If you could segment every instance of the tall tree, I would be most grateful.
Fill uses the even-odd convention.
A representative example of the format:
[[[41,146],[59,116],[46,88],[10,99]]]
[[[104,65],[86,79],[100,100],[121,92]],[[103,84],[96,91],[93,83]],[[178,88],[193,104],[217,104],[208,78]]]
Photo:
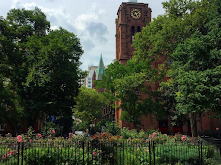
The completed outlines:
[[[175,80],[179,87],[175,97],[177,102],[176,107],[183,114],[190,114],[190,120],[193,130],[192,135],[197,136],[197,131],[194,126],[195,122],[195,116],[202,114],[205,112],[216,112],[220,115],[221,103],[221,48],[220,44],[221,42],[221,31],[219,27],[221,26],[221,1],[212,1],[210,9],[208,13],[208,20],[206,24],[193,34],[190,38],[186,39],[184,43],[178,45],[173,54],[174,61],[172,65],[177,68],[174,72],[172,76]]]
[[[192,135],[196,137],[196,131],[195,120],[196,114],[200,114],[209,110],[216,111],[220,106],[219,102],[220,98],[218,95],[220,90],[219,83],[219,69],[220,53],[218,44],[219,42],[219,19],[220,5],[218,1],[206,0],[199,1],[185,0],[171,0],[162,4],[166,11],[164,15],[158,17],[144,28],[140,34],[139,33],[135,36],[135,40],[133,45],[136,49],[135,56],[142,58],[150,58],[157,61],[158,59],[163,57],[166,59],[164,67],[159,67],[158,73],[162,76],[162,81],[169,80],[165,83],[160,83],[164,88],[164,106],[167,106],[167,109],[173,108],[174,114],[179,115],[186,115],[190,117],[191,121]],[[178,116],[174,116],[174,118],[178,118]]]
[[[1,61],[0,66],[0,73],[3,77],[2,81],[5,86],[4,90],[7,90],[8,98],[6,103],[6,98],[3,104],[7,106],[7,112],[10,112],[14,115],[10,118],[11,115],[5,118],[10,123],[12,129],[17,128],[17,125],[19,125],[21,118],[25,114],[23,111],[22,115],[15,115],[21,113],[24,109],[24,105],[22,96],[21,92],[23,91],[23,83],[26,82],[26,78],[28,71],[28,66],[26,62],[27,60],[27,51],[24,45],[27,41],[32,35],[38,35],[39,37],[43,36],[46,31],[49,30],[50,24],[46,19],[45,14],[41,12],[37,7],[34,11],[30,11],[22,9],[14,9],[10,10],[5,20],[2,16],[0,22],[0,57]],[[14,120],[11,122],[9,121]]]
[[[46,15],[37,8],[34,10],[16,9],[10,10],[6,19],[1,18],[0,23],[0,42],[1,52],[0,57],[2,60],[0,66],[2,69],[0,71],[4,81],[8,80],[8,86],[12,92],[12,96],[19,96],[14,103],[23,109],[23,119],[24,117],[23,123],[27,122],[27,125],[33,126],[38,118],[45,115],[54,115],[63,117],[71,120],[72,108],[75,104],[74,97],[78,95],[79,81],[84,74],[79,67],[81,63],[79,60],[83,52],[80,42],[76,35],[62,28],[54,31],[50,30],[50,24],[46,19]]]

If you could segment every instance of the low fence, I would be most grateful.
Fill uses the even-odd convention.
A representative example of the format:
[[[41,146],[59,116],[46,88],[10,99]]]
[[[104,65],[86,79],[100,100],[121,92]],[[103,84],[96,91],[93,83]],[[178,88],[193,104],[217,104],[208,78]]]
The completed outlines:
[[[126,141],[115,141],[101,142],[96,139],[92,141],[70,141],[66,140],[60,141],[35,142],[5,143],[0,144],[0,153],[1,159],[0,164],[19,165],[61,165],[59,164],[70,165],[78,164],[81,165],[88,164],[125,165],[151,164],[150,165],[169,163],[167,164],[175,164],[179,162],[184,163],[190,163],[194,165],[198,165],[203,164],[204,159],[211,156],[211,146],[203,145],[201,141],[194,143],[183,142],[165,143],[157,143],[153,141],[141,141],[143,142],[130,140]]]

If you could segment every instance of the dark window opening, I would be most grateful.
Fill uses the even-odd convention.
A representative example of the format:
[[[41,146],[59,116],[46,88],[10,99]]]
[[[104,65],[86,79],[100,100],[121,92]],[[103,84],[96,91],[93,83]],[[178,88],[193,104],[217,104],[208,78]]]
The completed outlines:
[[[159,127],[168,127],[168,120],[166,119],[162,119],[164,120],[159,120]]]
[[[141,29],[139,25],[137,28],[137,32],[141,32]]]
[[[133,25],[131,28],[131,42],[133,43],[135,31],[135,27]]]

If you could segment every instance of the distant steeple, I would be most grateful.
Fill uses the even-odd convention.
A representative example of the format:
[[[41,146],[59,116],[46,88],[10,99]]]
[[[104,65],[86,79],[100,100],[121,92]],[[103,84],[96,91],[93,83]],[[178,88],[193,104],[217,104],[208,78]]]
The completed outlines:
[[[96,80],[102,80],[102,75],[105,74],[105,68],[102,57],[102,53],[100,56],[99,65],[98,63],[98,68],[96,70]]]

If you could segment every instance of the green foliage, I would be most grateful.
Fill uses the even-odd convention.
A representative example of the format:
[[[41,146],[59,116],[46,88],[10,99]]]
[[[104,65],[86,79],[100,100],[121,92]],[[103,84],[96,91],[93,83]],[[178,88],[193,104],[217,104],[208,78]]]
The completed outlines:
[[[221,82],[220,67],[220,35],[220,1],[216,0],[212,1],[208,0],[197,1],[187,0],[172,0],[162,3],[166,13],[157,17],[153,21],[143,28],[142,33],[137,34],[133,43],[133,47],[135,48],[134,57],[141,59],[152,59],[153,62],[162,62],[158,66],[158,77],[161,82],[160,86],[164,94],[160,96],[167,112],[173,110],[172,116],[175,121],[183,118],[183,117],[191,119],[192,132],[195,137],[196,135],[195,125],[193,125],[196,115],[199,114],[199,116],[205,112],[211,111],[216,112],[219,116],[220,102],[220,96],[221,90],[220,86]]]
[[[74,128],[79,128],[74,130],[85,130],[89,128],[89,124],[92,124],[88,121],[83,121],[77,125],[78,126]]]
[[[77,104],[73,110],[74,110],[74,116],[80,119],[85,123],[92,123],[95,119],[99,119],[102,115],[102,111],[106,104],[106,100],[97,90],[93,89],[89,89],[85,87],[81,87],[78,95],[75,99]]]
[[[106,121],[104,125],[105,127],[104,128],[105,132],[111,133],[113,135],[119,135],[121,131],[121,128],[120,128],[118,123],[114,123],[110,121]]]
[[[79,60],[83,52],[79,39],[73,34],[62,28],[54,31],[50,30],[50,22],[46,20],[46,16],[40,9],[36,8],[33,10],[17,9],[13,9],[9,11],[6,18],[1,17],[0,20],[0,99],[0,111],[2,115],[0,120],[3,122],[8,122],[14,131],[18,130],[18,123],[22,120],[23,126],[31,126],[33,127],[37,119],[42,117],[45,115],[64,116],[71,116],[72,112],[72,108],[75,103],[74,97],[78,96],[79,79],[85,76],[85,72],[82,72],[79,67],[81,63]]]
[[[18,148],[16,144],[20,145],[19,149],[20,153],[19,161],[22,162],[22,158],[21,155],[23,155],[23,164],[43,164],[41,165],[50,164],[81,164],[85,163],[94,164],[112,164],[110,163],[119,164],[149,164],[150,160],[153,164],[155,155],[155,164],[163,164],[167,163],[174,164],[187,164],[190,162],[194,165],[198,165],[200,160],[199,155],[201,147],[196,139],[187,137],[183,141],[180,134],[170,137],[166,135],[163,135],[159,132],[151,130],[146,133],[151,133],[148,137],[148,139],[143,139],[145,135],[144,131],[137,132],[136,130],[126,130],[130,137],[126,139],[120,136],[116,136],[106,133],[97,133],[90,138],[79,136],[75,136],[70,133],[68,139],[53,137],[50,136],[44,139],[38,137],[35,139],[29,140],[31,129],[30,130],[28,136],[24,135],[21,135],[23,142],[19,143],[17,138],[10,135],[5,138],[0,137],[0,155],[2,164],[11,164],[15,163],[18,164],[17,159],[18,161]],[[210,145],[206,143],[202,143],[202,161],[207,165],[214,165],[219,163],[220,156],[214,146]],[[3,156],[7,154],[9,156]],[[10,139],[10,141],[5,139]]]
[[[139,132],[135,129],[130,130],[127,128],[122,128],[120,134],[124,139],[128,139],[129,138],[133,139],[137,138],[141,138],[141,139],[149,137],[148,136],[148,135],[144,130],[140,130]]]
[[[106,90],[102,93],[107,100],[109,104],[111,104],[113,108],[122,109],[121,120],[131,122],[133,123],[135,128],[140,124],[141,124],[140,119],[142,115],[147,116],[151,114],[163,114],[162,104],[159,98],[159,92],[153,92],[151,89],[151,84],[145,83],[148,81],[153,81],[153,79],[157,79],[156,69],[151,68],[151,60],[147,59],[141,61],[139,58],[134,58],[129,60],[125,66],[117,61],[114,63],[109,65],[105,72],[106,74],[102,76],[102,81],[97,82],[97,88],[102,88]],[[115,102],[117,101],[121,102],[119,106],[115,107]],[[142,98],[141,93],[150,97]]]
[[[56,124],[52,122],[45,121],[44,124],[44,125],[41,130],[41,133],[43,137],[48,137],[52,135],[59,135],[60,131],[59,128],[57,128]],[[52,132],[53,129],[55,132],[55,134],[53,133]]]
[[[95,151],[89,153],[85,152],[83,156],[83,150],[78,148],[69,147],[61,148],[60,149],[58,145],[58,148],[51,148],[50,150],[46,148],[43,148],[31,149],[25,153],[24,152],[24,157],[25,163],[29,164],[30,165],[38,165],[55,164],[59,163],[60,164],[83,164],[83,162],[88,162],[90,159],[90,163],[88,164],[94,164],[94,163],[98,164],[101,163],[101,159],[99,157],[99,153],[95,155],[93,155],[93,152],[97,152]],[[77,152],[78,153],[78,157],[77,155],[72,157],[68,155],[75,153],[73,152]],[[38,155],[37,159],[36,160],[36,155]],[[39,155],[37,154],[40,153]],[[93,162],[92,160],[93,158]]]

